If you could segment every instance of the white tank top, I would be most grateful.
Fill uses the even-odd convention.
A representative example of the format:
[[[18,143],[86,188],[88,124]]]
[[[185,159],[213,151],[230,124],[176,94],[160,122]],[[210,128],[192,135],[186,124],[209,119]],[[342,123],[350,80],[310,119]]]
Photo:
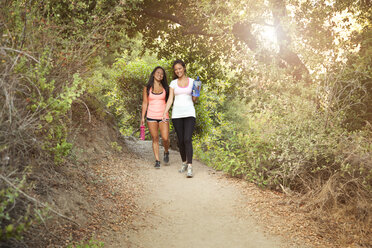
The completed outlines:
[[[196,117],[195,112],[194,103],[193,103],[191,94],[194,80],[190,78],[188,78],[188,85],[185,87],[180,87],[178,84],[178,80],[176,79],[171,82],[170,87],[174,89],[174,93],[175,97],[173,105],[172,114],[172,119],[178,118],[191,117]]]

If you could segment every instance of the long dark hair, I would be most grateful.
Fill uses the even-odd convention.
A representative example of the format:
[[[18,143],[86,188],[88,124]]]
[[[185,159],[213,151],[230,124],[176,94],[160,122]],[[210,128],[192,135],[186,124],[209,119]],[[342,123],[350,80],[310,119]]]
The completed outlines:
[[[166,92],[166,97],[165,101],[169,100],[168,99],[169,93],[169,88],[168,84],[165,70],[160,66],[157,66],[152,72],[150,75],[150,77],[146,86],[147,88],[147,95],[149,95],[150,88],[153,88],[154,84],[154,75],[157,69],[162,69],[163,73],[163,80],[162,78],[161,83]]]
[[[180,64],[182,65],[184,69],[184,73],[186,74],[186,66],[183,60],[179,59],[178,59],[174,61],[172,66],[173,72],[173,79],[177,79],[178,78],[174,71],[174,68],[176,64]]]

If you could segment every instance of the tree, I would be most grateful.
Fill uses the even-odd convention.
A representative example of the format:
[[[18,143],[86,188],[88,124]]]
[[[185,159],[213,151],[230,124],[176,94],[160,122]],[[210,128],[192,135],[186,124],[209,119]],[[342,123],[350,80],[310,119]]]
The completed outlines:
[[[326,59],[322,52],[338,49],[334,42],[338,35],[334,31],[336,24],[330,19],[344,11],[348,11],[364,25],[366,20],[370,20],[370,3],[364,0],[356,1],[309,1],[290,0],[250,1],[233,0],[228,2],[219,0],[200,1],[190,0],[181,2],[172,0],[160,1],[144,0],[138,4],[136,8],[128,11],[128,16],[133,25],[129,32],[134,33],[139,32],[144,35],[145,46],[159,52],[160,56],[171,58],[179,56],[191,61],[199,60],[208,65],[215,65],[218,60],[231,62],[235,67],[240,66],[252,57],[258,62],[268,65],[277,64],[280,68],[285,68],[297,79],[309,76],[309,69],[314,70],[309,57],[310,52],[313,57]],[[271,33],[277,41],[273,49],[263,45],[262,37],[264,28],[272,28],[275,32]]]
[[[251,1],[231,1],[227,3],[223,1],[185,1],[181,2],[173,1],[152,1],[144,0],[139,9],[132,12],[133,22],[137,25],[133,29],[144,34],[146,46],[160,50],[162,54],[170,56],[179,55],[187,57],[186,52],[182,48],[188,47],[187,54],[195,52],[202,55],[196,57],[213,57],[212,62],[216,62],[219,58],[228,59],[232,55],[238,55],[248,48],[252,51],[258,61],[269,64],[273,61],[283,67],[295,69],[294,74],[299,79],[302,73],[308,74],[308,70],[299,57],[290,47],[291,40],[288,31],[284,29],[283,20],[287,18],[284,1],[278,0],[273,0],[267,5],[262,1],[255,3]],[[276,27],[279,51],[274,52],[260,45],[260,38],[258,37],[257,26],[263,26]]]

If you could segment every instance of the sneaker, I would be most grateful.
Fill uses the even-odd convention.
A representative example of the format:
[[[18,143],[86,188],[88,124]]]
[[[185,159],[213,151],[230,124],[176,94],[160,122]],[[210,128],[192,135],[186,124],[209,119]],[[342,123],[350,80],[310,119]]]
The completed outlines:
[[[182,163],[182,166],[180,170],[178,171],[181,173],[185,172],[187,170],[188,166],[186,163]]]
[[[193,176],[193,171],[192,166],[188,166],[187,169],[187,178],[192,178]]]
[[[165,164],[168,164],[169,162],[169,152],[165,153],[164,151],[164,155],[163,160]]]
[[[155,167],[157,169],[161,168],[160,167],[160,161],[156,160],[154,168]]]

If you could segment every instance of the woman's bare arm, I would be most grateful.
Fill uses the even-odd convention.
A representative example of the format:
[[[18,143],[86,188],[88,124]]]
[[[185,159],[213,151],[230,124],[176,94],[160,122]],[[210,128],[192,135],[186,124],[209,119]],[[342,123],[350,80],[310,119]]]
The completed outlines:
[[[169,90],[169,95],[166,105],[165,109],[163,113],[163,120],[167,119],[166,118],[166,115],[168,112],[173,102],[174,96],[174,89],[170,87]]]
[[[143,97],[142,108],[141,121],[141,125],[142,127],[145,123],[145,115],[147,110],[148,104],[147,88],[145,87],[144,86],[143,93]]]

